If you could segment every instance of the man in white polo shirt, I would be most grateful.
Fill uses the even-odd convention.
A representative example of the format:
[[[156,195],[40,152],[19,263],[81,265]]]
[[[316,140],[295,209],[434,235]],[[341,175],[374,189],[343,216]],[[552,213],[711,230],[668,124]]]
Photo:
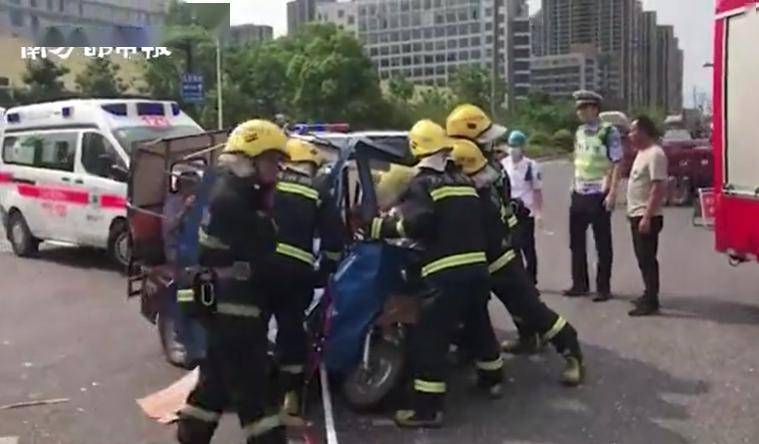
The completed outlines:
[[[537,258],[535,242],[535,233],[536,221],[539,227],[542,223],[542,206],[543,202],[542,185],[542,173],[538,163],[524,155],[523,151],[526,145],[527,139],[523,132],[516,130],[509,135],[507,151],[509,156],[502,160],[502,164],[510,179],[511,183],[512,198],[519,203],[516,213],[519,223],[515,240],[522,254],[525,263],[526,271],[535,284],[537,284]]]

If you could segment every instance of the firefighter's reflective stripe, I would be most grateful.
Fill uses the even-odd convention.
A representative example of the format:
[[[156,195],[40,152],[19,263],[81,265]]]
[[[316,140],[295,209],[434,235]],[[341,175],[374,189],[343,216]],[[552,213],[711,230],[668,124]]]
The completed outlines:
[[[444,186],[431,191],[430,194],[434,202],[445,198],[452,197],[460,197],[464,196],[475,197],[479,197],[476,191],[473,187],[465,186]]]
[[[545,342],[547,342],[554,338],[567,324],[567,320],[560,316],[549,331],[543,335],[542,340]]]
[[[180,416],[185,417],[196,419],[204,422],[211,423],[217,423],[221,417],[221,413],[217,412],[210,411],[199,407],[187,404],[179,412]]]
[[[441,394],[446,393],[446,384],[443,382],[439,382],[427,381],[419,379],[414,379],[414,387],[415,391],[426,393]]]
[[[194,290],[192,289],[182,289],[177,291],[177,302],[183,303],[188,302],[194,302]]]
[[[500,355],[498,358],[492,361],[480,361],[476,362],[477,369],[487,371],[496,371],[502,369],[504,364],[503,359]]]
[[[248,305],[228,303],[218,303],[215,311],[219,314],[226,315],[244,317],[252,317],[256,318],[261,316],[261,312],[260,308],[252,305]]]
[[[488,266],[488,270],[491,274],[495,273],[503,268],[516,258],[516,253],[513,249],[509,249],[511,250],[506,251],[503,255],[494,261]]]
[[[508,223],[509,228],[513,228],[517,226],[518,224],[518,220],[516,216],[512,215],[508,218],[507,224]]]
[[[201,246],[211,249],[224,250],[228,250],[231,248],[217,238],[208,234],[201,227],[198,232],[199,238],[199,242]]]
[[[434,261],[424,266],[421,273],[422,277],[425,277],[440,271],[450,268],[486,262],[486,256],[484,252],[475,252],[473,253],[465,253],[448,256]]]
[[[288,256],[306,263],[309,265],[313,266],[315,259],[312,253],[292,245],[283,243],[278,243],[276,247],[276,252],[283,255]]]
[[[315,201],[319,202],[319,195],[318,191],[310,187],[293,183],[287,182],[279,182],[275,188],[280,191],[299,195]]]
[[[284,372],[285,373],[297,375],[303,373],[304,369],[304,365],[285,365],[280,367],[280,371]]]
[[[277,428],[282,426],[282,421],[278,415],[272,415],[260,419],[244,426],[243,429],[246,439],[248,439],[261,436]]]
[[[407,237],[406,231],[405,230],[404,223],[403,219],[399,219],[397,223],[396,224],[396,230],[400,237]]]
[[[380,239],[381,237],[381,231],[383,220],[380,218],[373,218],[371,226],[370,234],[370,238],[373,239]]]
[[[323,251],[322,253],[327,259],[331,260],[336,261],[340,260],[341,256],[341,252],[337,251]]]

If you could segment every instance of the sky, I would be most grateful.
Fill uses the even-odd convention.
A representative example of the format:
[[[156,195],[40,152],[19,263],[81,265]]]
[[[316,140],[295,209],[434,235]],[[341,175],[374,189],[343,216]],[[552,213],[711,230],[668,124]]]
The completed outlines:
[[[657,10],[659,24],[673,24],[685,56],[684,97],[686,104],[692,102],[694,86],[700,93],[711,93],[711,70],[703,67],[704,63],[712,59],[712,48],[714,0],[643,0],[644,10]],[[245,23],[266,24],[274,27],[275,36],[283,35],[287,32],[286,0],[229,0],[233,25]],[[528,0],[533,13],[539,9],[541,0]]]

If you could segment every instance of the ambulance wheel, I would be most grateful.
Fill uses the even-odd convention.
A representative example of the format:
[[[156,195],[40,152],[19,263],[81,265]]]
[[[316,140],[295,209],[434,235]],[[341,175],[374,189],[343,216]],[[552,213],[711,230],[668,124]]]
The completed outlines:
[[[121,220],[114,222],[111,228],[108,243],[108,254],[120,269],[126,271],[130,263],[131,249],[129,234],[126,222]]]
[[[22,214],[18,211],[14,211],[9,216],[7,228],[7,236],[10,243],[15,254],[20,257],[31,257],[37,254],[39,248],[40,240],[35,238],[32,234]]]
[[[403,347],[384,340],[377,340],[371,344],[369,364],[367,369],[360,364],[347,374],[342,387],[344,395],[348,403],[352,408],[360,411],[377,407],[398,385],[402,376],[405,361]]]

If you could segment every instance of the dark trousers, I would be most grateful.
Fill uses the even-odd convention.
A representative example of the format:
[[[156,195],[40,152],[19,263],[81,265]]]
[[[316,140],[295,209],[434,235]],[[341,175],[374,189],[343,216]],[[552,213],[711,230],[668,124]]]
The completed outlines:
[[[543,342],[551,342],[560,354],[581,357],[581,353],[576,331],[572,325],[546,305],[539,297],[539,293],[527,274],[522,264],[515,259],[492,276],[492,291],[504,305],[514,321],[521,337],[538,334]]]
[[[537,258],[535,236],[535,221],[534,217],[527,216],[519,218],[518,235],[518,243],[523,259],[528,276],[532,279],[533,283],[537,284]]]
[[[443,409],[442,402],[446,390],[445,385],[447,364],[446,357],[452,339],[462,321],[466,322],[467,332],[471,340],[469,344],[478,362],[478,368],[485,370],[480,377],[492,378],[489,382],[499,382],[502,374],[500,352],[487,309],[487,303],[489,290],[488,279],[482,279],[442,283],[430,282],[434,290],[434,294],[423,301],[419,321],[415,327],[411,338],[410,351],[414,376],[414,392],[413,407],[418,412],[429,415]]]
[[[201,362],[198,383],[189,395],[186,407],[181,411],[178,426],[178,441],[183,444],[206,444],[210,442],[224,408],[231,404],[236,410],[248,443],[286,443],[284,432],[275,414],[266,416],[268,400],[268,366],[266,328],[261,317],[226,316],[216,314],[208,322],[208,343],[207,358]]]
[[[275,316],[277,323],[276,352],[283,391],[300,390],[303,380],[304,368],[307,352],[307,337],[304,327],[304,320],[305,310],[313,297],[314,281],[312,274],[292,273],[288,275],[280,271],[266,277],[266,282],[262,284],[262,290],[266,297],[267,317]]]
[[[659,264],[657,258],[658,245],[659,235],[663,227],[663,216],[656,216],[651,219],[651,228],[649,234],[642,234],[639,229],[639,225],[642,218],[638,217],[630,218],[631,230],[634,249],[637,260],[643,279],[645,287],[645,291],[643,297],[643,301],[650,304],[655,307],[659,307],[659,290],[660,286],[659,273]]]
[[[572,255],[572,271],[573,289],[589,290],[589,282],[587,260],[587,247],[586,234],[588,226],[592,227],[598,258],[598,264],[596,277],[597,291],[601,293],[610,293],[610,283],[613,257],[611,223],[611,214],[604,206],[603,202],[605,195],[601,194],[583,195],[573,192],[571,200],[570,215],[570,247]]]

